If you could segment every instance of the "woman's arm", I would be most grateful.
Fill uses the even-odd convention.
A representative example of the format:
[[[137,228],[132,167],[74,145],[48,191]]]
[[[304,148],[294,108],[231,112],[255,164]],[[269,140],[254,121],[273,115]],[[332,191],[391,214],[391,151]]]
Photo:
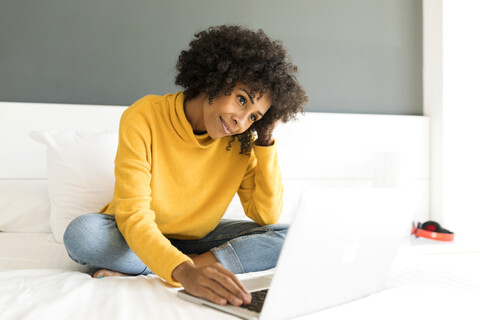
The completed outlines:
[[[150,208],[151,200],[151,138],[148,108],[144,108],[145,104],[151,103],[149,98],[145,96],[124,112],[120,121],[118,150],[115,160],[115,185],[113,202],[116,221],[119,229],[132,251],[155,273],[174,285],[181,285],[172,279],[171,274],[174,268],[180,264],[191,259],[175,248],[159,229],[155,221],[155,212]]]
[[[273,145],[268,147],[259,146],[255,145],[252,149],[252,155],[244,178],[237,192],[242,203],[246,215],[256,222],[262,225],[273,224],[277,223],[282,210],[283,200],[283,186],[281,178],[281,174],[277,154],[276,145],[274,142]]]
[[[256,222],[262,225],[277,223],[280,216],[283,204],[283,188],[275,141],[273,137],[273,132],[280,122],[280,120],[276,120],[271,126],[261,126],[256,129],[257,133],[257,138],[252,148],[252,154],[245,176],[237,193],[238,193],[246,215]]]

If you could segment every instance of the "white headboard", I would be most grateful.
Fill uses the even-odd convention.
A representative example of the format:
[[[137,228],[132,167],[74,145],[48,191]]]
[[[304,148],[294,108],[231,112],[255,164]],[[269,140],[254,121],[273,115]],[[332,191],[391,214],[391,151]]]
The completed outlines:
[[[51,131],[55,130],[62,131],[73,130],[91,132],[98,132],[118,129],[120,117],[126,107],[86,105],[52,104],[0,102],[0,179],[46,179],[46,147],[34,141],[29,136],[30,131]]]
[[[305,117],[299,114],[298,121],[292,121],[279,127],[275,133],[278,144],[283,177],[289,179],[359,180],[372,179],[372,165],[381,165],[380,161],[396,161],[392,158],[397,157],[399,169],[411,179],[428,179],[429,156],[429,118],[418,116],[383,115],[349,114],[319,113],[306,113]]]

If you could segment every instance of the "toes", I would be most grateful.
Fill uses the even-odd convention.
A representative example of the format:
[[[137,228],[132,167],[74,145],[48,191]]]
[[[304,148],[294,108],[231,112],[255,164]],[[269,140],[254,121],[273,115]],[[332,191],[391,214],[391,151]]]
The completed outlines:
[[[129,276],[129,275],[115,271],[110,270],[106,269],[100,269],[92,275],[93,278],[97,278],[100,279],[106,277],[115,276],[119,276],[123,277],[125,276]]]

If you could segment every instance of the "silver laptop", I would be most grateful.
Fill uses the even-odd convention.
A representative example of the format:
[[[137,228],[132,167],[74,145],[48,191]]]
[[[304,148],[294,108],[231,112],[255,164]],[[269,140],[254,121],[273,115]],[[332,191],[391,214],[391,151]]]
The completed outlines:
[[[288,319],[321,310],[361,298],[382,290],[392,263],[402,238],[408,236],[414,207],[408,205],[398,188],[355,188],[351,189],[337,188],[332,189],[320,188],[304,190],[298,208],[290,227],[274,274],[242,281],[246,287],[252,294],[252,304],[257,291],[268,289],[263,305],[254,312],[252,305],[239,307],[231,305],[222,306],[191,295],[183,290],[178,291],[178,296],[186,300],[211,307],[247,319]]]

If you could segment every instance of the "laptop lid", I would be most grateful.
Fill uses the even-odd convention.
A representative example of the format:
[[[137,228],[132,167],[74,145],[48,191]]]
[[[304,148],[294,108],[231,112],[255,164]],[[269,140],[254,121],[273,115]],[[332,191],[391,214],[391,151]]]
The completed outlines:
[[[287,319],[321,310],[360,298],[382,290],[387,276],[401,240],[408,232],[413,214],[413,210],[404,199],[399,188],[356,188],[348,189],[340,188],[332,189],[321,188],[304,190],[298,210],[290,227],[269,292],[262,310],[260,320]]]

